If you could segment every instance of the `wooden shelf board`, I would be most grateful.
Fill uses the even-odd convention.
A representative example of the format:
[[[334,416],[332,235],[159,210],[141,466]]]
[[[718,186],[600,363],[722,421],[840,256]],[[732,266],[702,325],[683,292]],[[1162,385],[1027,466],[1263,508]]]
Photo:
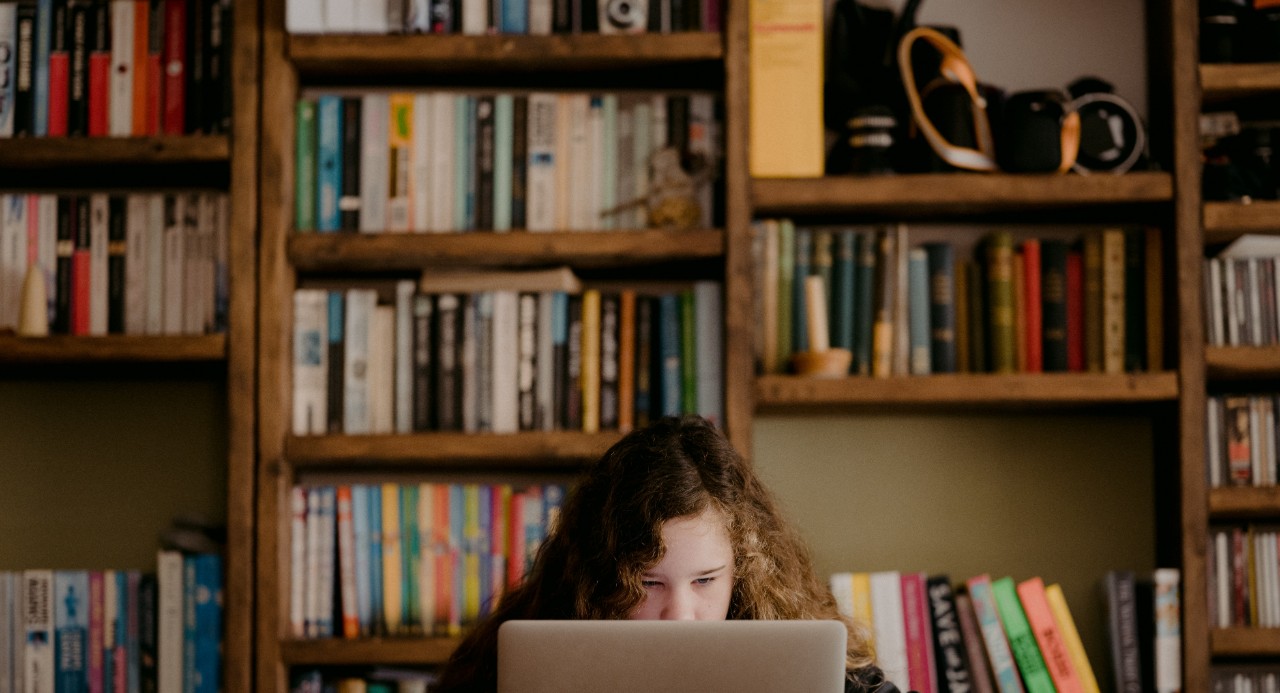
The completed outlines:
[[[1207,202],[1203,204],[1202,218],[1206,243],[1228,242],[1245,233],[1263,233],[1280,235],[1280,201],[1255,201],[1251,203],[1229,202]]]
[[[1205,100],[1214,100],[1261,95],[1274,91],[1280,91],[1280,63],[1240,63],[1236,64],[1203,64],[1199,66],[1201,90]]]
[[[725,233],[720,230],[671,231],[650,229],[633,231],[567,232],[508,232],[343,234],[293,233],[288,240],[288,255],[295,268],[304,271],[343,270],[405,270],[433,266],[532,266],[564,263],[579,267],[605,267],[721,257],[725,248]]]
[[[1280,345],[1266,347],[1206,347],[1205,352],[1206,373],[1210,379],[1229,380],[1264,378],[1280,378]]]
[[[942,408],[971,405],[1004,406],[1040,405],[1068,407],[1093,404],[1158,402],[1176,400],[1178,389],[1176,374],[1171,372],[1110,375],[1081,373],[1051,374],[948,374],[883,378],[855,377],[829,379],[782,375],[761,376],[757,379],[756,398],[758,408],[816,405],[853,406],[920,406],[928,408]]]
[[[1121,175],[1059,175],[948,173],[875,176],[843,176],[808,179],[753,179],[751,186],[755,210],[759,214],[813,214],[863,212],[914,214],[925,212],[988,212],[1070,206],[1169,202],[1172,198],[1172,178],[1166,173],[1141,172]]]
[[[363,465],[379,467],[425,464],[445,465],[500,461],[507,468],[537,468],[560,469],[575,463],[585,463],[597,458],[622,436],[617,432],[583,433],[566,431],[504,434],[473,434],[457,432],[442,432],[389,435],[290,436],[286,442],[286,455],[296,468],[350,467]]]
[[[1230,487],[1209,489],[1209,510],[1211,517],[1226,519],[1251,518],[1280,518],[1280,487],[1272,486],[1268,487]]]
[[[227,339],[225,334],[189,336],[134,336],[120,335],[98,336],[71,336],[61,335],[33,338],[8,335],[0,336],[0,363],[92,363],[203,362],[224,360],[227,354]]]
[[[1280,656],[1280,628],[1255,628],[1238,627],[1234,628],[1215,628],[1210,631],[1210,647],[1212,655],[1216,657],[1273,657]]]
[[[22,138],[0,139],[0,161],[4,161],[6,168],[53,168],[83,165],[112,165],[222,163],[229,161],[230,145],[228,136],[193,135],[126,138],[100,137],[82,137]]]
[[[723,39],[719,33],[692,32],[668,34],[612,35],[592,34],[540,36],[386,35],[292,35],[287,38],[287,56],[301,73],[336,74],[376,70],[380,73],[403,72],[450,72],[470,70],[495,70],[531,72],[545,70],[603,70],[633,67],[642,68],[673,64],[722,61],[724,54]]]
[[[280,643],[281,658],[286,665],[326,666],[331,665],[437,665],[445,662],[460,642],[460,638],[404,637],[400,638],[374,638],[354,640],[333,639],[317,640],[285,640]]]

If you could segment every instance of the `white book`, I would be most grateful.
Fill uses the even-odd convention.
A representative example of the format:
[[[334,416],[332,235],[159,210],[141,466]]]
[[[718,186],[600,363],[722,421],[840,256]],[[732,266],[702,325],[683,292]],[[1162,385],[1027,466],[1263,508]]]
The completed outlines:
[[[614,188],[610,195],[608,209],[634,201],[636,184],[635,149],[635,122],[637,99],[636,95],[624,95],[617,98],[617,106],[615,120],[615,173],[612,177]],[[624,212],[613,214],[603,220],[607,228],[632,228],[635,216],[634,209],[629,208]]]
[[[327,308],[328,298],[327,291],[320,289],[299,289],[294,292],[293,303],[294,324],[293,335],[293,382],[292,431],[294,435],[321,435],[327,433],[327,385],[328,371]]]
[[[1247,271],[1246,275],[1247,279],[1245,294],[1247,300],[1250,341],[1251,346],[1263,346],[1263,331],[1261,317],[1261,301],[1259,259],[1251,256],[1245,260]]]
[[[394,311],[394,429],[396,433],[412,433],[413,427],[413,304],[416,289],[414,280],[401,280],[396,283],[396,295]]]
[[[372,433],[372,424],[370,405],[370,353],[374,315],[377,302],[377,292],[372,289],[349,289],[346,293],[344,336],[344,360],[343,433],[351,435]]]
[[[23,693],[55,693],[55,667],[53,641],[54,631],[53,574],[50,570],[27,570],[22,573],[22,612],[23,634],[26,645],[22,661]]]
[[[1261,440],[1262,428],[1260,417],[1260,402],[1258,397],[1248,397],[1248,404],[1250,448],[1251,479],[1253,484],[1262,484],[1265,480],[1263,474],[1262,444]]]
[[[633,128],[632,178],[634,182],[632,193],[627,199],[645,199],[648,194],[650,177],[649,162],[654,149],[653,138],[653,100],[648,98],[639,98],[634,105]],[[630,216],[630,223],[623,225],[629,228],[644,228],[648,226],[647,205],[639,205]]]
[[[718,425],[724,426],[724,372],[723,289],[719,281],[702,280],[694,283],[694,299],[697,328],[695,338],[697,405],[697,413]]]
[[[108,134],[112,136],[128,136],[132,135],[134,70],[134,41],[135,11],[138,0],[111,0],[111,67],[109,79],[109,93]]]
[[[14,2],[0,3],[0,55],[4,58],[0,63],[0,137],[12,137],[14,129],[14,98],[16,81],[17,27],[16,9],[18,4]]]
[[[878,663],[885,675],[886,681],[903,682],[908,680],[905,625],[902,607],[900,574],[896,571],[877,571],[870,574],[869,579],[873,616],[872,620]]]
[[[388,19],[388,11],[392,3],[399,3],[403,0],[357,0],[355,4],[354,21],[352,28],[352,33],[385,34],[390,33],[391,29]],[[396,26],[397,32],[400,27]]]
[[[90,194],[90,286],[89,335],[106,335],[108,328],[108,262],[110,207],[108,195],[104,193]]]
[[[3,208],[0,212],[0,328],[17,328],[22,301],[21,297],[27,269],[27,217],[28,211],[27,196],[22,194],[1,195]]]
[[[307,488],[295,486],[290,489],[290,549],[289,594],[290,605],[289,630],[291,636],[295,638],[303,638],[307,636],[306,628],[307,606],[306,572],[308,541],[307,510]]]
[[[578,228],[585,230],[597,230],[604,227],[599,213],[602,208],[607,158],[605,152],[605,108],[603,95],[590,95],[588,99],[588,108],[586,118],[586,141],[583,161],[586,167],[586,174],[579,179],[590,184],[578,184],[573,187],[581,193],[579,216],[577,222]]]
[[[572,230],[572,223],[575,212],[572,197],[573,188],[575,183],[581,184],[575,177],[581,175],[581,171],[575,171],[571,150],[571,142],[573,135],[573,103],[577,94],[559,93],[557,99],[555,130],[555,157],[556,165],[554,182],[555,206],[555,220],[553,228],[558,231]]]
[[[514,96],[509,93],[501,93],[494,96],[494,159],[493,182],[493,228],[494,232],[510,231],[512,222],[513,149],[514,113]]]
[[[527,6],[528,16],[528,35],[551,35],[553,25],[553,0],[528,0]]]
[[[140,335],[146,333],[147,280],[146,265],[148,236],[146,226],[148,219],[148,207],[147,196],[140,194],[129,194],[126,199],[126,219],[124,327],[125,334]]]
[[[568,173],[570,177],[566,183],[569,203],[568,225],[571,230],[589,230],[595,228],[591,216],[591,206],[595,193],[594,187],[584,182],[597,179],[588,177],[595,174],[591,144],[591,97],[587,94],[569,94],[568,101],[569,112],[568,131]]]
[[[556,94],[546,93],[531,93],[528,97],[526,200],[526,228],[530,231],[549,231],[556,229],[557,208],[557,145],[559,100]]]
[[[1237,274],[1235,270],[1237,260],[1227,259],[1222,259],[1223,292],[1224,320],[1227,346],[1243,346],[1241,339],[1239,312],[1237,308],[1236,285]]]
[[[411,148],[412,176],[413,189],[411,195],[413,203],[411,211],[411,231],[425,231],[429,229],[430,199],[430,171],[432,110],[436,95],[418,91],[414,96],[413,111],[413,140]]]
[[[490,22],[488,0],[461,0],[461,33],[465,35],[482,35],[487,33]]]
[[[184,585],[183,555],[179,551],[161,550],[157,553],[156,579],[157,583],[157,693],[183,693]]]
[[[418,586],[419,621],[427,635],[432,634],[436,610],[436,593],[435,584],[436,562],[436,548],[433,543],[432,528],[435,523],[435,484],[430,482],[419,483],[417,514],[417,529],[419,533],[419,563],[417,572]]]
[[[16,588],[20,581],[16,572],[0,571],[0,693],[21,693],[13,688],[13,674],[15,670],[15,642],[13,629],[9,625],[19,618],[21,602],[15,601]]]
[[[519,430],[519,413],[518,409],[519,395],[518,365],[519,325],[519,293],[511,290],[494,291],[493,316],[492,370],[493,432],[498,433],[513,433]]]
[[[431,33],[431,14],[430,10],[431,0],[407,0],[405,10],[405,33]]]
[[[539,340],[538,327],[538,311],[539,295],[531,292],[518,293],[518,361],[517,365],[518,397],[518,426],[520,430],[538,430],[537,377]]]
[[[448,232],[454,230],[454,210],[455,186],[454,163],[455,135],[455,102],[457,95],[450,93],[435,93],[431,100],[431,118],[428,138],[430,155],[429,170],[429,203],[430,221],[426,228],[433,232]]]
[[[615,215],[602,216],[601,212],[612,209],[616,204],[619,169],[618,94],[610,93],[602,95],[602,117],[598,160],[599,182],[598,194],[593,215],[593,228],[612,229],[617,225]]]
[[[1217,627],[1226,628],[1232,626],[1232,605],[1231,594],[1232,590],[1230,537],[1228,531],[1220,530],[1214,535],[1215,553],[1215,565],[1211,567],[1216,573]]]
[[[295,34],[316,34],[325,32],[326,0],[286,0],[286,10],[285,23],[287,32]]]
[[[851,572],[836,572],[829,577],[829,588],[835,600],[838,612],[842,615],[851,618],[853,617],[853,585]]]
[[[387,206],[389,195],[388,156],[389,102],[388,93],[376,92],[363,95],[361,109],[361,132],[360,155],[361,160],[360,197],[360,231],[366,233],[379,233],[387,230]]]
[[[169,198],[177,196],[158,194],[147,194],[146,245],[147,249],[146,266],[147,284],[146,335],[158,335],[164,333],[164,312],[166,284],[165,258],[166,254],[166,211],[172,204]]]
[[[536,331],[537,337],[535,392],[536,411],[535,416],[537,428],[544,431],[554,430],[557,424],[557,417],[554,408],[555,371],[553,329],[554,293],[547,291],[538,293],[537,321]]]
[[[1206,399],[1206,463],[1208,470],[1210,488],[1219,488],[1223,486],[1222,450],[1224,437],[1223,420],[1223,402],[1221,397],[1213,396]]]
[[[55,281],[57,234],[57,196],[53,194],[28,195],[28,215],[34,210],[37,215],[36,223],[37,229],[37,261],[45,276],[48,304],[48,319],[51,325],[54,318],[56,300]]]
[[[305,570],[302,575],[304,599],[304,615],[303,620],[305,636],[309,638],[320,637],[320,615],[328,602],[324,600],[320,580],[320,564],[322,559],[323,547],[322,535],[324,530],[321,514],[323,505],[323,489],[317,486],[306,489],[305,541]]]
[[[162,333],[168,335],[181,334],[183,326],[184,290],[184,280],[186,260],[185,242],[186,238],[184,217],[186,204],[186,196],[182,194],[165,195],[164,202],[163,252],[163,290]]]
[[[350,33],[356,31],[357,19],[357,6],[362,0],[324,0],[324,16],[322,32],[327,33]]]
[[[486,357],[491,344],[492,322],[492,291],[483,291],[476,293],[459,295],[458,309],[460,313],[461,330],[458,347],[461,401],[461,423],[463,432],[475,432],[481,430],[491,430],[492,416],[491,406],[492,387],[488,385],[493,371],[487,364],[492,360]]]
[[[1155,635],[1154,658],[1155,690],[1159,693],[1176,693],[1182,691],[1181,660],[1181,629],[1180,572],[1173,568],[1160,568],[1154,572],[1155,592]],[[1274,551],[1275,541],[1271,542]]]
[[[395,431],[395,340],[396,308],[389,305],[377,305],[374,310],[370,330],[368,366],[368,389],[370,432],[374,434],[389,434]]]
[[[188,193],[183,204],[183,248],[185,260],[182,279],[182,302],[181,333],[186,334],[197,334],[202,330],[199,311],[203,252],[201,233],[201,195],[194,193]]]
[[[319,499],[320,507],[318,514],[320,529],[318,545],[318,573],[316,583],[318,594],[316,603],[319,608],[316,617],[316,631],[320,637],[329,637],[334,634],[333,623],[333,602],[335,571],[336,527],[336,493],[332,486],[320,487]]]

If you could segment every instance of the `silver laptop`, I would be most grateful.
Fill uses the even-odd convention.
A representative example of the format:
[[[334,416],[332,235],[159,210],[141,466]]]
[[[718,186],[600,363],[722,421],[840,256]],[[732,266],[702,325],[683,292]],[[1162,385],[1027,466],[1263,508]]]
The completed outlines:
[[[498,693],[721,693],[842,693],[844,689],[846,636],[845,626],[833,621],[516,621],[504,622],[498,633]]]

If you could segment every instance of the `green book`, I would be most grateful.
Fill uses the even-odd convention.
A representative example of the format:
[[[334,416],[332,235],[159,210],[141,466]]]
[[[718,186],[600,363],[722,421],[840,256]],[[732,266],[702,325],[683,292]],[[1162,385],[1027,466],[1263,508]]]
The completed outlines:
[[[681,395],[681,412],[685,414],[698,414],[697,391],[698,366],[696,356],[697,326],[695,292],[691,289],[680,292],[679,303],[681,332],[680,341],[681,366],[680,373]]]
[[[851,371],[859,375],[870,375],[871,366],[872,332],[874,316],[874,288],[876,264],[876,248],[873,234],[869,231],[857,231],[854,242],[854,269],[853,346],[854,356]]]
[[[989,370],[995,373],[1011,373],[1016,370],[1015,349],[1015,336],[1013,272],[1013,242],[1011,233],[998,231],[991,234],[984,241],[987,303]]]
[[[992,581],[992,589],[1003,626],[1009,641],[1010,648],[1028,693],[1057,693],[1051,678],[1019,599],[1013,579],[1009,575]]]
[[[795,227],[789,219],[780,219],[777,223],[779,237],[778,284],[778,299],[777,303],[778,315],[777,335],[778,339],[778,359],[785,369],[789,365],[793,349],[792,335],[793,331],[793,289],[795,281]]]
[[[297,231],[314,231],[316,214],[316,104],[313,100],[301,99],[296,103],[295,120],[295,227]]]
[[[404,484],[399,487],[400,492],[402,572],[401,577],[402,586],[401,623],[409,631],[420,624],[420,598],[418,573],[421,556],[418,521],[419,487],[414,484]]]

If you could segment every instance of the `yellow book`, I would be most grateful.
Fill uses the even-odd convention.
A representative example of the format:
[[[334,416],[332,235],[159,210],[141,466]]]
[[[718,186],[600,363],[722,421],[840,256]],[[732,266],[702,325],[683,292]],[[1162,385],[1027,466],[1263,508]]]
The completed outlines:
[[[599,289],[588,289],[582,295],[581,367],[580,376],[580,384],[582,396],[582,431],[588,433],[599,432],[600,375],[600,327],[601,299]]]
[[[868,632],[872,634],[873,643],[874,645],[873,612],[870,582],[870,573],[864,572],[854,572],[851,577],[852,587],[852,615],[855,620],[868,627]]]
[[[490,594],[485,596],[487,602],[483,610],[486,615],[492,611],[502,597],[506,583],[508,552],[512,528],[510,514],[512,494],[512,485],[504,483],[499,483],[485,487],[491,494],[490,553],[488,557],[490,574]]]
[[[1099,686],[1089,661],[1060,585],[1055,583],[1046,586],[1045,593],[1049,606],[1058,625],[1063,641],[1067,648],[1084,693],[1099,693]]]
[[[389,94],[389,110],[387,174],[389,183],[389,198],[387,204],[387,231],[406,232],[414,228],[415,221],[412,216],[416,186],[413,177],[415,163],[412,159],[414,132],[414,94],[401,92]]]
[[[419,484],[417,515],[417,530],[419,534],[419,563],[417,573],[419,597],[419,612],[418,617],[424,633],[428,635],[432,634],[437,623],[437,558],[440,552],[436,535],[437,529],[433,526],[436,521],[437,483],[424,482]]]
[[[467,625],[478,620],[480,612],[480,564],[481,558],[479,549],[481,545],[479,513],[479,501],[480,485],[467,483],[464,487],[463,526],[463,597],[462,624]]]
[[[823,81],[824,77],[823,52],[824,3],[820,0],[749,0],[749,174],[756,177],[821,177],[824,171]]]
[[[1125,302],[1130,299],[1126,296],[1124,283],[1125,261],[1124,234],[1122,229],[1109,228],[1102,232],[1101,256],[1102,280],[1102,360],[1103,372],[1110,374],[1121,374],[1124,370],[1125,338]]]
[[[381,501],[382,527],[382,556],[383,614],[387,634],[397,634],[403,625],[402,613],[403,599],[402,583],[403,575],[401,543],[400,498],[399,484],[385,482],[382,486]]]

